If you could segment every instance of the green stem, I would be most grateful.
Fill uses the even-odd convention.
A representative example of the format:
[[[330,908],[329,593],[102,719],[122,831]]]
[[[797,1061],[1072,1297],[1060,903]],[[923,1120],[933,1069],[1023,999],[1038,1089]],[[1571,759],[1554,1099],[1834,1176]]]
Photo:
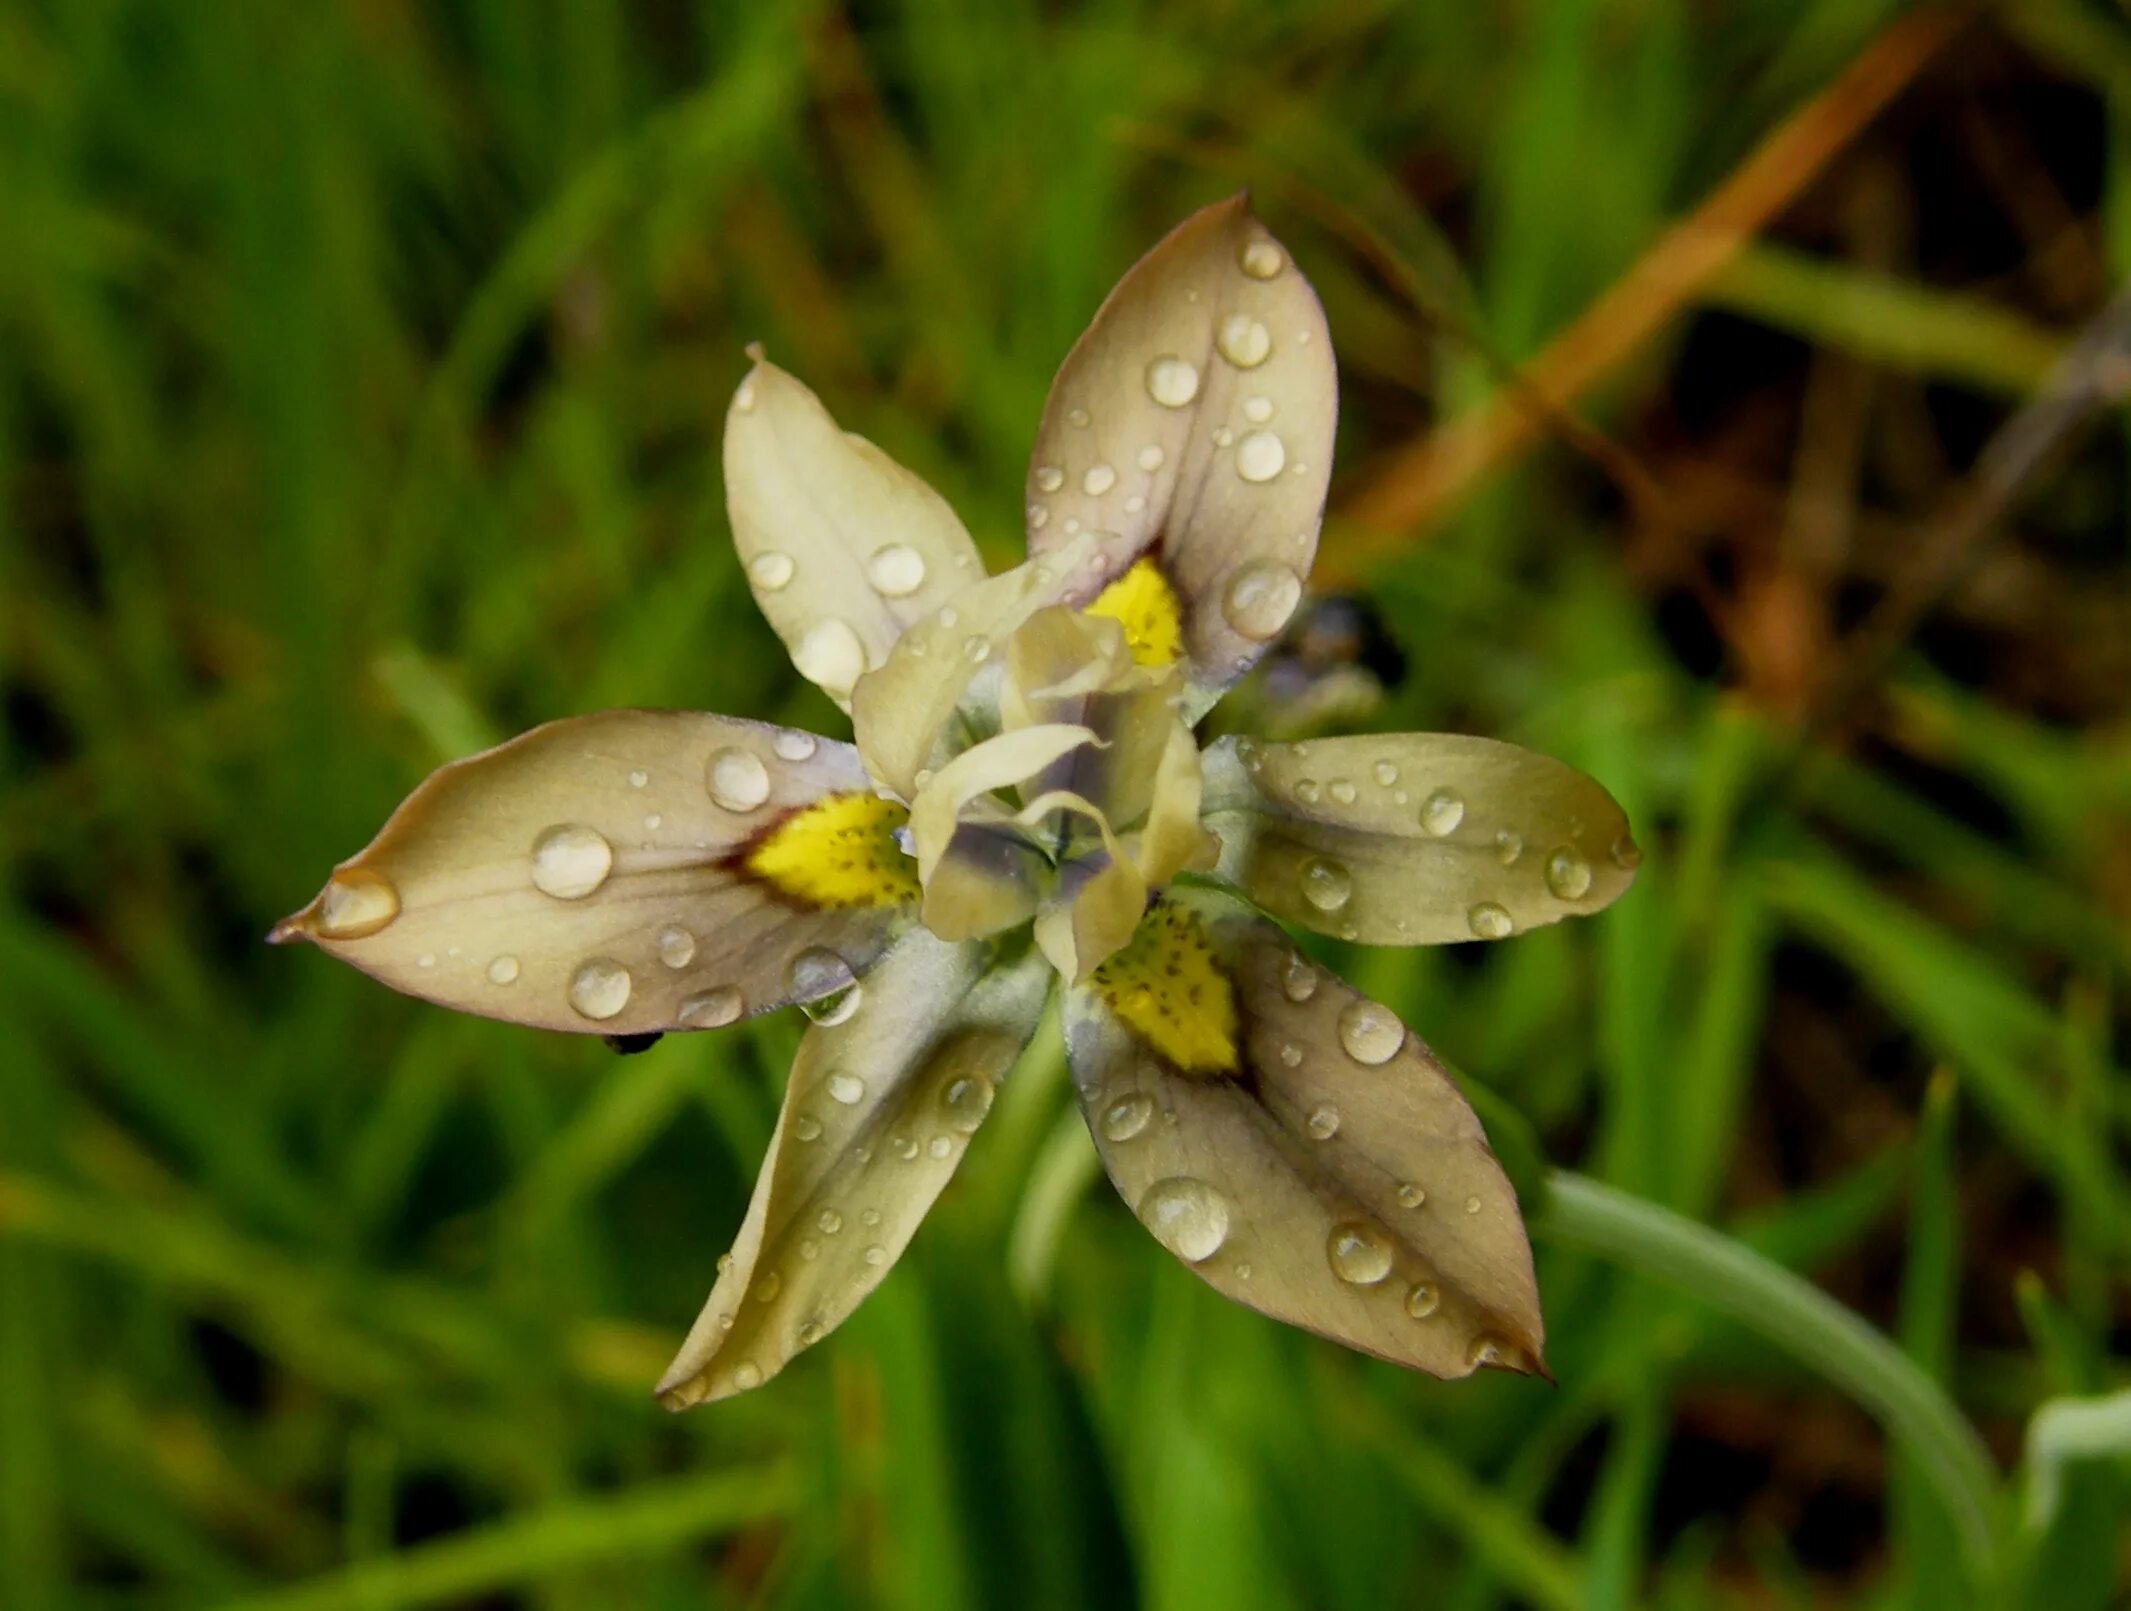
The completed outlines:
[[[1724,1235],[1649,1202],[1572,1172],[1553,1172],[1539,1231],[1554,1244],[1597,1254],[1682,1288],[1749,1327],[1853,1396],[1914,1456],[1921,1474],[1943,1504],[1962,1544],[1965,1566],[1979,1585],[1994,1581],[1998,1566],[1998,1472],[1978,1434],[1946,1396],[1889,1339],[1816,1287]]]

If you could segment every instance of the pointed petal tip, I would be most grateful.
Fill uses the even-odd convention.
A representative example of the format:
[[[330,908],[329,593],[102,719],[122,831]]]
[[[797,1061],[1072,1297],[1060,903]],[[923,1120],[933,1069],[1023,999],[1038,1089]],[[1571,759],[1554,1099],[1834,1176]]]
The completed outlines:
[[[275,923],[264,937],[264,943],[275,946],[316,939],[315,912],[318,902],[314,902]]]
[[[744,344],[744,353],[753,363],[759,365],[767,362],[765,346],[760,340],[754,340]]]

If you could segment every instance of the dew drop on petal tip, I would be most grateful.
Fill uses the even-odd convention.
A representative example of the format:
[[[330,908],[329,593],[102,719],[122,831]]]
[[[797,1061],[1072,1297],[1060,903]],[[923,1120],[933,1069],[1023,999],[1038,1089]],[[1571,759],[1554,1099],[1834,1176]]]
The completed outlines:
[[[1469,911],[1468,920],[1472,933],[1478,938],[1485,940],[1498,940],[1508,937],[1513,931],[1513,920],[1505,908],[1495,902],[1482,902],[1474,905]]]
[[[1197,395],[1200,387],[1200,373],[1192,363],[1174,355],[1164,355],[1150,364],[1146,374],[1146,385],[1149,394],[1155,402],[1166,408],[1178,409],[1189,405]]]
[[[1259,560],[1238,568],[1229,581],[1222,595],[1222,612],[1225,620],[1238,634],[1257,642],[1269,641],[1284,627],[1300,602],[1302,588],[1301,578],[1290,568],[1276,561]]]
[[[1335,912],[1344,907],[1352,896],[1352,879],[1345,867],[1329,858],[1316,857],[1305,862],[1301,870],[1302,894],[1311,906],[1322,912]]]
[[[1615,839],[1610,849],[1610,859],[1622,870],[1633,871],[1641,864],[1642,852],[1631,836],[1624,834]]]
[[[1432,792],[1423,803],[1420,814],[1420,824],[1426,832],[1435,837],[1447,836],[1457,828],[1464,818],[1465,806],[1461,797],[1451,789],[1443,788]]]
[[[1271,332],[1263,322],[1245,312],[1228,315],[1217,329],[1216,346],[1222,357],[1239,369],[1254,368],[1263,363],[1270,354],[1272,346]]]
[[[613,851],[609,842],[594,829],[583,824],[570,823],[552,826],[538,835],[532,845],[530,875],[535,888],[554,898],[568,900],[580,899],[598,890],[612,871]]]
[[[744,1006],[743,994],[735,987],[727,985],[714,987],[690,995],[681,1002],[676,1016],[684,1026],[702,1029],[722,1027],[735,1021],[741,1016]]]
[[[1571,847],[1564,846],[1555,850],[1546,863],[1545,876],[1548,887],[1556,897],[1566,900],[1576,900],[1588,893],[1593,881],[1592,869],[1583,856]]]
[[[568,987],[567,996],[570,1006],[581,1016],[594,1021],[605,1021],[619,1014],[627,1004],[633,987],[633,979],[626,967],[611,958],[595,957],[580,964],[573,974]]]
[[[1230,1216],[1229,1205],[1221,1193],[1207,1183],[1188,1177],[1170,1177],[1154,1182],[1142,1196],[1137,1212],[1150,1231],[1171,1252],[1188,1263],[1201,1263],[1218,1251],[1227,1238]]]
[[[1347,1221],[1336,1224],[1327,1239],[1327,1256],[1334,1273],[1343,1281],[1353,1285],[1375,1285],[1389,1276],[1393,1262],[1393,1251],[1389,1239],[1374,1226],[1360,1221]]]
[[[847,694],[866,669],[864,650],[853,628],[846,622],[832,618],[819,621],[808,629],[792,652],[794,664],[805,677],[834,694]]]
[[[661,960],[667,967],[677,970],[684,968],[694,959],[697,946],[695,936],[688,930],[677,925],[665,927],[658,935],[657,948]]]
[[[352,867],[334,872],[317,902],[316,932],[323,937],[338,940],[354,940],[374,935],[390,925],[400,913],[401,903],[397,888],[385,874],[368,868]],[[279,936],[287,929],[299,933],[304,925],[298,920],[292,920],[293,925],[279,926],[274,933]]]
[[[759,1368],[748,1362],[743,1362],[736,1366],[732,1374],[733,1385],[742,1390],[750,1390],[758,1386],[762,1379]]]
[[[1345,1052],[1357,1062],[1370,1067],[1388,1062],[1399,1050],[1405,1039],[1405,1028],[1395,1014],[1377,1002],[1362,997],[1349,1004],[1341,1013],[1338,1022],[1338,1037]]]
[[[779,732],[774,741],[774,749],[781,759],[796,762],[802,762],[811,758],[817,752],[818,742],[811,734],[793,730]]]
[[[752,751],[737,747],[726,747],[712,753],[707,768],[708,788],[714,803],[727,811],[743,813],[755,810],[765,803],[770,793],[770,778],[763,761]]]
[[[885,598],[903,598],[915,592],[925,584],[927,570],[924,558],[916,549],[906,544],[895,543],[885,546],[875,552],[867,563],[868,578],[875,591]]]
[[[1237,474],[1246,482],[1261,483],[1274,479],[1286,464],[1286,446],[1277,434],[1269,430],[1259,430],[1243,438],[1237,448],[1236,461]]]
[[[779,592],[792,581],[796,567],[791,556],[779,551],[766,551],[757,554],[748,561],[746,567],[749,578],[754,586],[765,592]]]
[[[1279,246],[1265,237],[1255,237],[1243,243],[1238,250],[1238,265],[1246,275],[1259,280],[1268,280],[1278,277],[1285,265],[1285,255]]]

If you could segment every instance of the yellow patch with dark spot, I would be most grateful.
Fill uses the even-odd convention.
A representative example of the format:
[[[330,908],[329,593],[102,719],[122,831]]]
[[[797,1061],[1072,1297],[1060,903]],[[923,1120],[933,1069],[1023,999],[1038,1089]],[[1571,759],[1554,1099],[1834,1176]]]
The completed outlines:
[[[872,794],[854,792],[829,796],[781,820],[744,855],[744,867],[793,899],[820,908],[881,907],[918,902],[921,892],[916,861],[904,852],[894,835],[908,820],[904,805]]]
[[[1232,1074],[1238,1069],[1237,1016],[1232,983],[1217,965],[1200,920],[1188,910],[1169,904],[1156,904],[1141,922],[1128,943],[1097,968],[1089,980],[1113,1013],[1144,1043],[1185,1073]]]
[[[1161,667],[1173,664],[1182,656],[1181,613],[1176,595],[1152,557],[1142,557],[1086,607],[1084,613],[1119,621],[1136,664]]]

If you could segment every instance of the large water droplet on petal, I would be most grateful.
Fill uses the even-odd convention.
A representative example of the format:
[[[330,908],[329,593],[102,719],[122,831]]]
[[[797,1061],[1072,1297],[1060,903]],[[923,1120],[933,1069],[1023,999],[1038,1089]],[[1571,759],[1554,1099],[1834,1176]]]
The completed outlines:
[[[726,747],[715,751],[710,757],[707,769],[708,788],[713,801],[725,810],[741,814],[757,809],[768,799],[771,779],[763,762],[753,751],[737,747]]]
[[[1463,799],[1455,792],[1447,788],[1440,788],[1431,793],[1423,803],[1419,818],[1420,824],[1429,835],[1443,837],[1454,831],[1463,820],[1465,809]]]
[[[866,1087],[862,1078],[845,1071],[839,1070],[830,1073],[825,1080],[825,1087],[830,1097],[838,1103],[848,1106],[855,1106],[864,1099]]]
[[[538,835],[532,848],[530,874],[535,888],[556,899],[578,899],[590,895],[604,883],[613,866],[613,850],[607,839],[587,825],[571,823],[552,826]]]
[[[1090,466],[1084,473],[1082,479],[1083,490],[1090,496],[1101,496],[1111,490],[1116,484],[1116,471],[1107,463],[1099,462]]]
[[[1548,887],[1558,897],[1565,900],[1576,900],[1587,894],[1593,881],[1592,869],[1583,856],[1571,847],[1563,846],[1552,852],[1546,865],[1545,876]]]
[[[1379,1003],[1363,998],[1350,1003],[1342,1012],[1338,1021],[1338,1035],[1343,1048],[1356,1062],[1372,1066],[1383,1064],[1397,1053],[1405,1039],[1405,1028],[1395,1014]]]
[[[1158,404],[1171,409],[1183,408],[1192,402],[1199,392],[1200,373],[1192,363],[1174,355],[1165,355],[1153,361],[1146,371],[1146,386],[1149,394]]]
[[[1343,1281],[1356,1285],[1374,1285],[1390,1274],[1393,1262],[1392,1244],[1382,1231],[1363,1221],[1346,1221],[1335,1226],[1327,1239],[1327,1256],[1334,1273]]]
[[[688,996],[680,1004],[677,1015],[680,1022],[687,1027],[702,1029],[722,1027],[738,1020],[744,1008],[744,1000],[739,988],[728,985],[714,987]]]
[[[668,967],[678,970],[686,967],[694,958],[697,947],[696,937],[686,928],[675,925],[664,928],[658,936],[657,945],[661,961]]]
[[[797,954],[789,965],[788,980],[790,996],[795,1000],[810,1001],[849,988],[854,981],[853,971],[843,958],[827,947],[809,947]]]
[[[1231,577],[1222,596],[1222,615],[1236,632],[1259,643],[1270,640],[1287,624],[1301,598],[1302,580],[1293,569],[1276,561],[1260,560],[1240,567]]]
[[[1152,1117],[1153,1103],[1146,1094],[1135,1093],[1120,1098],[1108,1106],[1101,1117],[1100,1126],[1106,1139],[1117,1142],[1128,1141],[1145,1130]]]
[[[595,957],[580,964],[573,974],[567,992],[569,1004],[581,1016],[596,1021],[611,1019],[623,1010],[630,997],[633,981],[626,967],[611,958]]]
[[[1228,1203],[1221,1193],[1203,1181],[1187,1177],[1170,1177],[1153,1183],[1142,1196],[1137,1212],[1152,1234],[1176,1256],[1191,1264],[1201,1262],[1217,1252],[1227,1237],[1230,1215]]]
[[[1254,431],[1242,439],[1236,450],[1236,471],[1246,482],[1261,483],[1273,480],[1286,465],[1286,450],[1283,441],[1276,433],[1269,430]]]
[[[747,562],[747,573],[752,584],[761,591],[774,593],[783,589],[792,581],[797,566],[789,554],[772,550],[758,553]]]
[[[1223,357],[1238,368],[1249,369],[1263,363],[1270,354],[1272,346],[1271,332],[1263,322],[1246,313],[1239,312],[1227,316],[1219,326],[1216,336],[1216,346]]]
[[[1321,911],[1334,912],[1345,906],[1352,895],[1352,877],[1344,866],[1328,858],[1314,857],[1305,862],[1301,870],[1302,893],[1310,905]]]
[[[1474,905],[1468,913],[1468,923],[1474,935],[1482,940],[1498,940],[1508,937],[1513,931],[1513,921],[1506,908],[1495,902],[1482,902]]]
[[[397,917],[402,907],[396,888],[387,876],[370,868],[352,867],[336,871],[330,878],[318,902],[317,929],[321,936],[337,940],[355,940],[379,933]]]
[[[811,758],[817,752],[818,742],[814,736],[806,732],[794,730],[782,730],[776,736],[773,747],[780,758],[794,762],[802,762]]]
[[[901,598],[917,591],[926,580],[926,564],[922,555],[910,545],[898,543],[885,546],[874,553],[868,563],[868,578],[875,591],[887,598]]]
[[[1265,237],[1256,237],[1242,244],[1238,252],[1239,265],[1245,274],[1260,280],[1269,280],[1279,275],[1285,265],[1285,255],[1277,244]]]
[[[831,618],[815,623],[804,635],[793,651],[794,664],[809,680],[836,695],[846,695],[865,670],[864,650],[853,628],[846,622]]]

